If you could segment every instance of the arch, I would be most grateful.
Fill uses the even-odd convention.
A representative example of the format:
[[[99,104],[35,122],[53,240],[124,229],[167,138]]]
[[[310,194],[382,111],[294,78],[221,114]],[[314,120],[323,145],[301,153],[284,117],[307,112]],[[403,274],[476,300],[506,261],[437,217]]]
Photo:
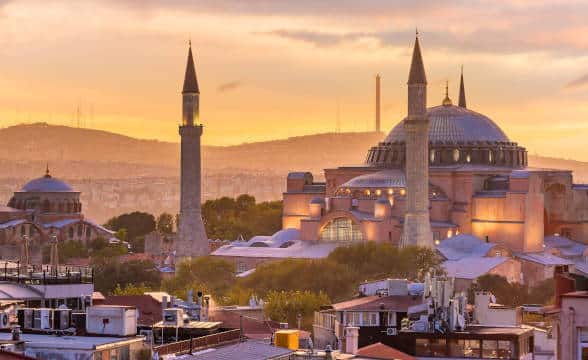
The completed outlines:
[[[354,217],[341,211],[332,213],[325,217],[321,223],[318,237],[320,241],[350,243],[363,241],[364,237],[362,232],[360,223]]]
[[[51,205],[49,200],[48,199],[44,199],[42,203],[42,210],[44,213],[48,213],[51,212]]]

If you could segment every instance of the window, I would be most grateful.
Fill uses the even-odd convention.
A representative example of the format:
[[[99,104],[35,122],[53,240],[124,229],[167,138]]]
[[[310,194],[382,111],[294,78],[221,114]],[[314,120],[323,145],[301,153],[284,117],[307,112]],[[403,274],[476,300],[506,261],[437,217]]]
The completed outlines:
[[[459,149],[454,149],[453,152],[453,160],[454,162],[458,162],[460,158],[460,153]]]
[[[82,237],[83,235],[83,226],[82,224],[78,224],[77,229],[77,233],[78,237]]]
[[[498,358],[501,359],[511,359],[514,353],[514,344],[512,341],[504,340],[498,340]]]
[[[90,239],[91,235],[91,228],[92,227],[88,226],[86,228],[86,238],[89,239]]]
[[[73,227],[69,227],[68,231],[68,235],[70,239],[73,239],[74,235],[74,229]]]
[[[482,345],[482,354],[483,358],[494,359],[498,358],[498,341],[494,340],[483,340]]]
[[[435,150],[431,149],[433,150],[430,150],[430,162],[433,163],[435,162],[436,155]]]
[[[347,242],[347,243],[354,242],[359,242],[363,240],[362,232],[359,225],[353,223],[352,219],[346,218],[336,218],[330,222],[325,226],[321,232],[320,237],[320,241]]]

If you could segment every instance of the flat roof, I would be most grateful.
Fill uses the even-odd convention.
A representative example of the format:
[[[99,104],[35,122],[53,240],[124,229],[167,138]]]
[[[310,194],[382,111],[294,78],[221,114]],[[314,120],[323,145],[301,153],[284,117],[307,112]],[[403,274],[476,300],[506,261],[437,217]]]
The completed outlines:
[[[62,336],[39,334],[34,334],[22,333],[20,339],[26,343],[26,347],[35,348],[69,349],[82,350],[97,350],[123,344],[136,342],[145,340],[143,336],[123,337],[86,336]],[[0,333],[0,341],[11,340],[12,336],[11,333]]]

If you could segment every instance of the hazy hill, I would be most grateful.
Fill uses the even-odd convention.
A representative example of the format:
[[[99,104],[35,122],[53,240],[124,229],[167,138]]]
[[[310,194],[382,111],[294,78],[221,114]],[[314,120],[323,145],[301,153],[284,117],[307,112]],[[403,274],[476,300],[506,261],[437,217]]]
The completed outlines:
[[[64,178],[74,179],[101,178],[105,179],[147,177],[178,177],[179,155],[179,143],[143,140],[104,131],[51,125],[39,123],[36,124],[11,126],[0,130],[0,178],[29,178],[40,175],[44,171],[45,163],[49,162],[53,173]],[[208,146],[203,147],[203,160],[204,172],[219,173],[234,171],[275,174],[281,175],[293,170],[310,170],[320,176],[321,170],[327,167],[358,164],[363,162],[369,148],[385,137],[383,133],[364,132],[360,133],[332,133],[293,137],[286,139],[222,147]],[[574,170],[576,181],[588,181],[588,163],[579,161],[537,156],[529,156],[530,165],[538,167],[570,169]]]

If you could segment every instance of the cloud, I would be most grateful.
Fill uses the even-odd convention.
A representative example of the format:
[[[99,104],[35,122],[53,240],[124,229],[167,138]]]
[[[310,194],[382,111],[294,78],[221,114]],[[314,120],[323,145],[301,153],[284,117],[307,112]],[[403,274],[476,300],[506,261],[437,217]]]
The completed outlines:
[[[243,86],[243,82],[239,81],[233,81],[225,83],[219,85],[217,88],[217,92],[219,93],[223,93],[229,91],[231,91]]]
[[[581,87],[588,86],[588,73],[584,75],[567,83],[564,87],[566,89],[573,89]]]

